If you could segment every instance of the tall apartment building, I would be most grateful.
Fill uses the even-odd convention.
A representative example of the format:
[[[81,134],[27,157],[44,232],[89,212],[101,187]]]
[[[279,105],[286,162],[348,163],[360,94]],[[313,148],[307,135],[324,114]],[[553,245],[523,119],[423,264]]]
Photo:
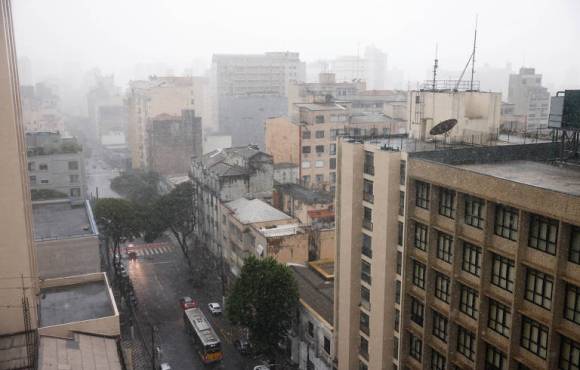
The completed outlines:
[[[162,175],[186,174],[189,170],[191,165],[191,158],[200,157],[202,154],[202,127],[201,118],[196,116],[195,110],[182,110],[181,115],[177,116],[166,114],[162,114],[152,118],[147,130],[148,138],[148,154],[149,164],[148,168]]]
[[[550,94],[546,88],[542,86],[542,75],[535,73],[535,69],[522,67],[517,74],[510,74],[509,78],[508,99],[509,103],[515,104],[514,114],[525,116],[527,125],[526,130],[531,131],[547,128],[548,124],[550,99]]]
[[[74,137],[62,137],[58,132],[30,132],[25,135],[27,143],[29,184],[32,194],[33,200],[42,200],[47,196],[51,198],[59,197],[66,198],[76,201],[83,201],[86,197],[86,183],[83,150]],[[45,192],[49,191],[52,195]]]
[[[302,184],[308,187],[315,187],[333,191],[336,183],[336,168],[337,138],[344,135],[353,136],[366,136],[390,134],[396,134],[405,132],[405,123],[392,120],[382,114],[352,114],[351,102],[335,102],[327,97],[322,97],[323,101],[316,101],[312,103],[301,103],[295,104],[298,114],[298,118],[294,120],[284,117],[273,118],[266,121],[266,151],[272,155],[275,163],[292,163],[300,165],[300,176]]]
[[[34,131],[53,131],[64,132],[65,128],[63,115],[60,108],[60,99],[49,85],[42,83],[38,83],[34,86],[30,85],[21,87],[21,92],[22,112],[24,127],[27,132]]]
[[[128,141],[133,168],[147,168],[149,164],[148,136],[147,131],[151,119],[161,114],[180,115],[183,109],[196,109],[195,88],[191,77],[160,77],[152,76],[148,81],[131,81],[125,102],[128,116]]]
[[[212,65],[212,87],[215,100],[214,112],[219,124],[219,131],[231,135],[235,146],[251,144],[263,145],[263,123],[267,118],[287,114],[286,99],[290,83],[305,81],[305,63],[300,61],[298,52],[268,52],[263,54],[217,54],[213,56]]]
[[[408,105],[410,128],[409,133],[411,137],[421,140],[437,139],[429,133],[433,127],[443,121],[450,119],[457,119],[457,125],[444,136],[444,140],[455,142],[467,142],[477,144],[486,144],[497,139],[501,120],[501,93],[473,91],[436,90],[436,91],[421,90],[409,92]]]
[[[386,88],[387,82],[387,54],[374,46],[371,45],[366,47],[362,56],[358,55],[350,55],[337,57],[336,59],[329,61],[330,70],[336,74],[337,81],[344,82],[365,81],[369,90],[382,90]]]

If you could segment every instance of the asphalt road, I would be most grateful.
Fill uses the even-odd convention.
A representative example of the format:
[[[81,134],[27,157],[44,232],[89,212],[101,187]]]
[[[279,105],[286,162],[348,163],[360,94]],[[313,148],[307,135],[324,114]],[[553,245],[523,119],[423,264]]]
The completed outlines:
[[[194,288],[191,283],[189,274],[179,248],[175,247],[172,252],[139,256],[137,260],[128,263],[128,269],[138,300],[138,312],[156,327],[158,331],[159,344],[162,354],[161,360],[170,364],[172,370],[183,370],[211,368],[216,369],[252,369],[258,362],[240,355],[232,344],[238,335],[232,333],[235,331],[224,316],[212,316],[207,307],[208,302],[221,302],[221,291],[217,278],[210,278],[208,283],[202,288]],[[207,366],[203,365],[195,350],[192,341],[185,331],[179,299],[184,296],[189,296],[195,299],[214,328],[221,340],[225,358],[219,363]]]
[[[98,191],[98,196],[101,198],[119,198],[120,196],[110,188],[110,180],[118,176],[118,172],[109,166],[102,158],[98,156],[98,152],[95,151],[93,156],[85,161],[85,168],[87,184],[87,194],[90,196],[96,196]]]

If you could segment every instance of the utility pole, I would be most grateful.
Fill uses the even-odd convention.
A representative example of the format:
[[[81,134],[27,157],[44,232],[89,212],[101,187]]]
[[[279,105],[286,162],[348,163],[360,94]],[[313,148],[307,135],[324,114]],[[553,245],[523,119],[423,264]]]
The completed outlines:
[[[473,87],[475,68],[475,56],[476,52],[477,32],[478,20],[478,16],[476,15],[475,29],[474,34],[474,39],[472,55],[472,60],[471,58],[472,63],[471,74],[470,87],[470,91],[473,91]]]

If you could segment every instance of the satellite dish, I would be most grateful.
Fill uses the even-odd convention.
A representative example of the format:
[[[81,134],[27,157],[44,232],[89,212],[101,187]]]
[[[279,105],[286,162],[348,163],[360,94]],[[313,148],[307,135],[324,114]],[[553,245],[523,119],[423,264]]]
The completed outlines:
[[[439,135],[444,134],[451,130],[457,123],[457,119],[448,119],[439,123],[430,130],[429,134],[432,135]]]

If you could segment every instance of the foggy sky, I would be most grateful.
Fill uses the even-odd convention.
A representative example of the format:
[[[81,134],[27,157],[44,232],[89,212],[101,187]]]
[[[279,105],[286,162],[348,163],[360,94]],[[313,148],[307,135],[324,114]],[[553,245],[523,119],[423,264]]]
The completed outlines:
[[[407,79],[422,80],[431,67],[436,42],[439,46],[440,67],[449,70],[462,70],[471,50],[475,15],[479,15],[477,63],[503,67],[510,61],[516,70],[523,64],[534,67],[543,74],[546,82],[556,88],[580,83],[580,0],[399,0],[365,0],[351,1],[313,0],[271,1],[247,0],[243,1],[153,0],[17,0],[13,2],[16,43],[18,54],[30,58],[34,78],[43,78],[51,72],[61,77],[67,73],[79,73],[94,66],[106,73],[115,73],[119,80],[130,78],[128,70],[138,63],[161,62],[177,66],[177,74],[197,60],[209,63],[212,53],[260,53],[266,51],[299,51],[302,60],[311,61],[343,55],[356,55],[358,47],[362,56],[365,45],[373,44],[389,54],[389,66],[405,70]]]

